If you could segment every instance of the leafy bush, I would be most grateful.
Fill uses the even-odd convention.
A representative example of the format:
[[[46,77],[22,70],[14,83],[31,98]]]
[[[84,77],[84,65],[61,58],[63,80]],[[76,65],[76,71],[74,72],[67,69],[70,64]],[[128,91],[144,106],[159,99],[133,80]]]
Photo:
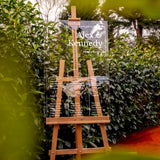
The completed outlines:
[[[0,72],[0,87],[1,95],[0,93],[1,100],[0,104],[1,122],[1,134],[0,145],[3,150],[1,156],[5,159],[40,159],[40,154],[41,156],[46,148],[46,155],[49,149],[43,145],[45,145],[45,132],[44,125],[45,121],[43,112],[43,108],[42,104],[44,100],[44,59],[50,58],[47,53],[54,41],[53,34],[58,31],[55,28],[55,23],[51,22],[45,24],[43,19],[39,18],[40,14],[31,3],[24,0],[17,1],[17,0],[5,0],[0,2]],[[7,153],[9,149],[11,153]]]
[[[159,51],[152,47],[148,49],[142,47],[140,48],[137,47],[131,48],[127,45],[126,36],[122,35],[115,43],[116,47],[111,49],[109,54],[110,64],[110,99],[110,106],[107,112],[111,118],[111,124],[107,125],[108,135],[111,141],[115,144],[117,137],[124,136],[128,133],[157,124],[159,124],[159,115],[160,107],[158,102],[160,91],[160,72],[159,74],[160,69],[159,62],[160,62]]]

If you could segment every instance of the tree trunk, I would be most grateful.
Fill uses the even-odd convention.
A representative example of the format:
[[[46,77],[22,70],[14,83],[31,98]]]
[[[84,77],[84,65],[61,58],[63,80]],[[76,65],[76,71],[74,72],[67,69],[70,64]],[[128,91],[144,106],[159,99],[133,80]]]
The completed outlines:
[[[139,25],[140,20],[138,19],[137,19],[133,21],[134,29],[135,27],[137,38],[137,40],[141,45],[143,32],[143,27],[140,23]]]

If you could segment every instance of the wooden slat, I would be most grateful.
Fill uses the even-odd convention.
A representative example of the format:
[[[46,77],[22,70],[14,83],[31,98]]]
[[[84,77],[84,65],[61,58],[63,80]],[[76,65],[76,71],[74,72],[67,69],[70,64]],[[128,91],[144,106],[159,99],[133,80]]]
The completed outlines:
[[[57,123],[56,125],[54,125],[52,138],[52,142],[51,151],[52,153],[50,157],[50,160],[55,160],[56,154],[55,155],[57,146],[57,141],[59,126]],[[56,101],[55,116],[56,118],[60,116],[60,108],[61,104],[62,90],[62,81],[60,81],[58,82],[57,97]],[[62,78],[64,74],[64,66],[65,62],[64,60],[60,60],[59,71],[59,77],[61,77]]]
[[[82,154],[86,154],[100,152],[104,152],[108,150],[104,147],[99,147],[97,148],[83,148],[82,150]]]
[[[78,82],[85,81],[89,81],[92,79],[89,77],[77,77],[79,78],[75,77],[62,77],[64,78],[57,77],[56,79],[57,83],[59,81],[67,82],[80,81]]]
[[[81,160],[81,156],[80,151],[81,151],[83,146],[82,143],[82,129],[81,124],[76,124],[75,127],[76,144],[77,153],[76,156],[76,160]],[[79,82],[78,81],[74,81],[74,93],[75,91],[74,95],[76,95],[75,98],[75,117],[80,117],[81,115],[80,98],[80,91],[81,87]],[[78,50],[77,45],[73,45],[72,47],[73,51],[73,64],[74,76],[75,78],[79,78],[79,74],[78,61]],[[72,36],[73,44],[77,44],[77,29],[76,27],[72,27]],[[71,17],[73,18],[77,18],[76,15],[76,6],[71,6]]]
[[[96,79],[94,78],[94,74],[92,65],[91,60],[88,60],[87,63],[89,74],[89,75],[91,78],[91,84],[94,97],[96,108],[98,117],[99,116],[103,116],[102,112],[99,98],[98,93],[96,82]],[[105,127],[105,124],[100,124],[100,128],[102,136],[103,142],[105,148],[109,148],[108,140]]]
[[[68,18],[68,21],[80,21],[82,19],[80,18]]]
[[[52,142],[51,150],[52,154],[50,156],[50,160],[55,160],[56,154],[55,155],[57,146],[57,141],[58,135],[59,125],[54,125],[53,129]]]
[[[71,16],[72,18],[76,18],[76,6],[71,6]]]
[[[60,60],[59,69],[59,76],[60,80],[58,82],[57,96],[56,103],[55,113],[55,117],[59,117],[60,115],[61,100],[62,96],[62,89],[63,81],[62,81],[64,73],[64,67],[65,61],[64,60]]]
[[[56,153],[58,155],[64,155],[77,154],[77,149],[65,149],[63,150],[57,150]]]
[[[77,154],[77,149],[64,149],[60,150],[56,150],[56,155],[68,155]],[[50,151],[52,150],[49,150],[49,155],[53,154],[55,154]]]
[[[81,160],[81,151],[83,146],[82,141],[82,128],[81,124],[76,124],[75,126],[76,144],[77,152],[76,156],[76,160]],[[81,117],[81,113],[80,100],[80,87],[81,89],[80,84],[79,82],[74,82],[74,86],[75,96],[76,94],[75,99],[75,116],[76,118],[80,118]]]
[[[83,148],[80,153],[81,154],[89,154],[99,152],[104,152],[112,150],[110,148],[110,147],[106,149],[105,147],[100,147],[96,148]],[[56,150],[56,155],[71,155],[79,153],[78,152],[78,150],[76,149],[64,149],[60,150]],[[49,151],[49,155],[53,154],[51,152],[51,151]]]
[[[77,28],[72,27],[72,34],[73,44],[77,44],[72,46],[73,52],[73,65],[74,77],[79,77],[79,73],[78,62],[78,55],[77,40]]]
[[[56,117],[52,118],[46,118],[46,123],[47,125],[62,124],[95,124],[108,123],[110,122],[109,117],[110,116],[100,116],[102,117],[98,116],[100,117],[96,116],[84,116],[86,117],[82,116],[84,117],[64,117],[54,118]]]

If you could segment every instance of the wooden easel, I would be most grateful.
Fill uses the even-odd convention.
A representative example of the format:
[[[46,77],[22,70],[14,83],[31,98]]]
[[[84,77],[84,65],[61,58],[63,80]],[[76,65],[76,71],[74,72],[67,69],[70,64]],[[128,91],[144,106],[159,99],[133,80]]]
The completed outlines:
[[[105,151],[110,149],[105,128],[105,123],[110,123],[109,116],[103,116],[100,103],[96,82],[96,77],[94,77],[94,74],[92,64],[90,60],[87,61],[87,64],[89,73],[89,77],[79,77],[78,60],[78,58],[77,45],[73,45],[73,64],[74,76],[72,77],[64,77],[64,70],[65,62],[64,60],[60,60],[59,71],[59,77],[57,77],[56,81],[58,82],[58,86],[56,103],[55,116],[54,118],[46,118],[46,124],[49,125],[54,125],[53,131],[52,142],[51,150],[49,151],[50,159],[51,160],[55,160],[56,155],[75,154],[76,154],[76,158],[77,160],[81,160],[81,155],[83,154],[92,153],[100,151]],[[97,112],[97,116],[81,116],[80,97],[80,92],[81,86],[80,82],[82,82],[83,81],[91,81],[91,84],[95,102]],[[75,116],[73,117],[60,117],[60,111],[62,92],[62,88],[63,82],[69,82],[72,81],[74,85],[75,101]],[[102,136],[104,147],[92,148],[83,148],[82,139],[82,128],[81,124],[100,124],[100,128]],[[76,149],[68,149],[58,150],[57,147],[57,141],[59,125],[61,124],[75,124],[76,136]],[[73,44],[76,44],[77,40],[77,28],[80,24],[80,18],[76,18],[76,7],[72,5],[71,9],[71,13],[72,17],[68,19],[68,25],[72,26],[72,34]]]

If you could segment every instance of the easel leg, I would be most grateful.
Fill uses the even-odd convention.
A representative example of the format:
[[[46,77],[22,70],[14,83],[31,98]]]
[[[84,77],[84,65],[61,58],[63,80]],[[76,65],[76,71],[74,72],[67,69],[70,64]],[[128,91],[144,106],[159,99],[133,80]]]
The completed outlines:
[[[65,62],[64,60],[60,60],[59,74],[59,78],[60,78],[58,82],[57,97],[56,104],[55,113],[55,117],[59,117],[60,115],[61,100],[62,94],[62,87],[63,83],[62,79],[64,74],[64,66]],[[59,125],[54,125],[53,132],[52,141],[52,145],[50,155],[50,160],[55,160],[56,155],[57,141],[58,135]]]
[[[75,124],[76,143],[76,147],[78,151],[76,156],[76,160],[81,160],[81,154],[83,145],[82,142],[82,129],[81,124],[77,124],[76,126]],[[81,117],[81,113],[80,100],[80,87],[81,87],[79,82],[75,82],[74,84],[75,98],[75,118],[77,117]]]
[[[76,147],[78,150],[78,152],[76,156],[76,160],[81,160],[82,144],[82,129],[81,125],[75,125],[76,131]]]
[[[58,133],[59,125],[54,125],[53,130],[52,142],[52,146],[50,154],[50,160],[55,160],[56,154],[57,143]]]
[[[102,135],[103,143],[105,148],[109,148],[108,140],[105,127],[105,124],[100,124],[101,133]]]
[[[91,84],[94,98],[97,112],[98,117],[99,116],[103,116],[100,103],[98,92],[96,82],[96,77],[95,79],[94,74],[92,64],[90,60],[88,60],[87,63],[89,74],[89,75],[91,78]],[[103,143],[105,148],[109,148],[108,140],[105,128],[105,124],[100,124],[101,133],[102,135]]]

